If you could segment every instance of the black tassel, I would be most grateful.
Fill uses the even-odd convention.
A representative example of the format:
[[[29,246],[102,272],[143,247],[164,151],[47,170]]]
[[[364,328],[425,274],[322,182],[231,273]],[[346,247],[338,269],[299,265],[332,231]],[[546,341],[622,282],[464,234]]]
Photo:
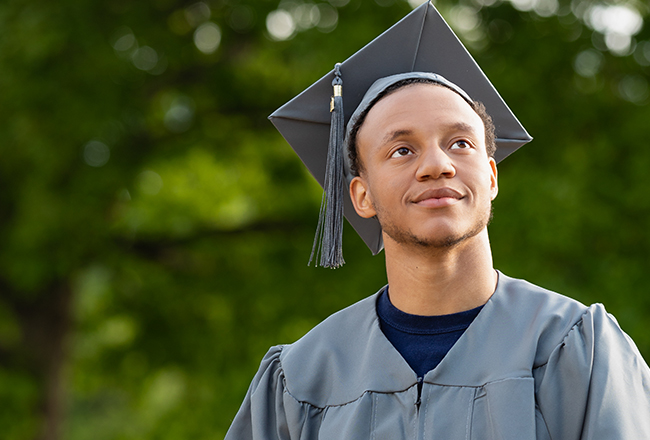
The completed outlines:
[[[334,90],[330,105],[331,122],[324,187],[316,233],[309,262],[314,258],[315,254],[320,253],[320,267],[335,268],[342,266],[345,262],[342,253],[343,214],[345,184],[344,169],[343,143],[345,130],[342,95],[342,82],[339,62],[335,66],[335,77],[332,84]]]

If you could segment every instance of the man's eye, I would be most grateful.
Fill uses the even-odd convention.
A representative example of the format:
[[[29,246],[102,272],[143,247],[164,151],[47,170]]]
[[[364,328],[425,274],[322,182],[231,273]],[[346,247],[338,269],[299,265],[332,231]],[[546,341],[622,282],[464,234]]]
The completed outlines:
[[[411,154],[411,150],[405,147],[400,147],[390,156],[394,158],[401,157]]]
[[[453,145],[449,148],[452,149],[467,149],[471,148],[471,144],[468,142],[464,140],[459,140],[452,144]]]

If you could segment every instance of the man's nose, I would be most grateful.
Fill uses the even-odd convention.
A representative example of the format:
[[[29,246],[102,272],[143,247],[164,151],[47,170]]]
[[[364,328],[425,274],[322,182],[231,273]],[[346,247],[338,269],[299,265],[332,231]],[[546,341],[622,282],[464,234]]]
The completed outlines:
[[[457,173],[451,159],[441,147],[432,145],[421,152],[420,159],[416,175],[417,180],[437,179],[441,177],[452,177]]]

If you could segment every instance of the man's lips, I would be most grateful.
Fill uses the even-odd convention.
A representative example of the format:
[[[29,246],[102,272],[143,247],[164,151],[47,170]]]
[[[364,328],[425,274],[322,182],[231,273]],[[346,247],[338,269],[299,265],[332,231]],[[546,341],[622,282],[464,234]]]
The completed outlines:
[[[443,207],[453,205],[463,198],[462,194],[450,188],[440,188],[436,189],[430,189],[423,192],[413,199],[413,202],[420,206],[427,207]]]

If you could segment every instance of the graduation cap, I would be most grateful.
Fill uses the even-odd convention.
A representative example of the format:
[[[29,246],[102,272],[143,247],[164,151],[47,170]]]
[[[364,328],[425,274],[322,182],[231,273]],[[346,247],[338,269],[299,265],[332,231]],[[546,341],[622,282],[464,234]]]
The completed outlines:
[[[345,163],[348,152],[344,140],[345,127],[351,128],[356,117],[372,102],[375,97],[396,81],[386,78],[399,74],[398,78],[406,78],[427,76],[438,82],[451,88],[465,98],[482,102],[494,122],[497,148],[495,160],[500,161],[532,139],[507,106],[494,87],[433,5],[427,1],[342,63],[336,65],[333,70],[273,113],[269,118],[324,189],[323,199],[312,255],[320,252],[320,266],[337,267],[343,264],[341,247],[343,214],[375,255],[383,248],[381,227],[376,218],[367,219],[356,215],[347,188],[351,177],[344,174]]]

